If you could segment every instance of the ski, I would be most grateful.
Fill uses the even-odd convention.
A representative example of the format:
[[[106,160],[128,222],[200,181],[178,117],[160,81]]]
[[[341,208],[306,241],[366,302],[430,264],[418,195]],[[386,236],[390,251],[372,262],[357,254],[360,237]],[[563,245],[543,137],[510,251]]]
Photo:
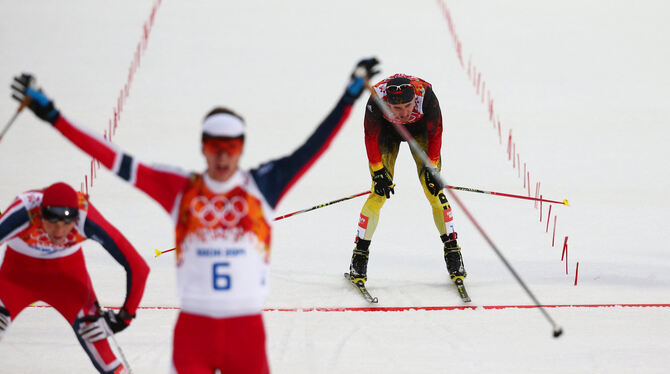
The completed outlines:
[[[462,277],[454,277],[453,281],[463,302],[471,302],[471,300],[466,290]]]
[[[344,273],[344,276],[349,283],[358,290],[365,299],[370,303],[378,303],[378,298],[374,297],[370,294],[362,281],[356,282],[358,283],[353,282],[350,278],[350,274],[348,273]]]

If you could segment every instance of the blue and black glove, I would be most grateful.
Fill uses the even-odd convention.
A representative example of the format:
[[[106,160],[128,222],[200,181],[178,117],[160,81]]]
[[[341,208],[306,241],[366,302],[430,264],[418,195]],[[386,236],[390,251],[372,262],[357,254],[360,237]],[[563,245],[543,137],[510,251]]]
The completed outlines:
[[[425,183],[428,190],[433,196],[437,196],[438,194],[443,188],[438,181],[434,179],[432,173],[438,173],[437,169],[435,168],[424,167],[424,173]]]
[[[53,125],[60,116],[59,111],[55,108],[53,103],[42,91],[42,90],[35,87],[35,78],[29,74],[24,73],[20,76],[14,77],[14,82],[11,86],[12,92],[12,98],[22,103],[28,101],[27,107],[32,111],[41,119],[50,123]]]
[[[360,60],[351,74],[351,79],[347,87],[347,94],[355,98],[356,99],[360,97],[365,87],[366,80],[379,73],[379,70],[376,70],[376,66],[380,63],[375,57]]]
[[[383,168],[374,172],[373,174],[374,192],[378,195],[382,196],[386,196],[386,198],[390,198],[390,194],[394,194],[394,185],[392,181],[392,177],[387,168],[383,166]]]

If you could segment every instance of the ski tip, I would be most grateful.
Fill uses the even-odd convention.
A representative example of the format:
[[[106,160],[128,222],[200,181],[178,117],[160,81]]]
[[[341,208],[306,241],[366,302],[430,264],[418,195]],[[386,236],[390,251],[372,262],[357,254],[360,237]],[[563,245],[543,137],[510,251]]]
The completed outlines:
[[[159,249],[155,249],[155,257],[159,257],[162,253]]]
[[[565,206],[569,206],[569,202],[568,199],[564,199],[563,202],[563,203]]]

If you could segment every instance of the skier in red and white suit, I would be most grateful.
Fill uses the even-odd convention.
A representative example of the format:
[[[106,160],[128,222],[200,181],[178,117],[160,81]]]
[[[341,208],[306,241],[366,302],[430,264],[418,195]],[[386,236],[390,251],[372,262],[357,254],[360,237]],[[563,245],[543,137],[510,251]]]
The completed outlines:
[[[0,242],[7,242],[6,252],[0,268],[0,340],[10,324],[24,308],[36,301],[43,301],[54,307],[68,322],[73,328],[81,345],[99,373],[123,373],[128,372],[115,356],[105,338],[126,328],[134,317],[142,296],[149,269],[146,263],[121,233],[102,217],[85,196],[64,183],[58,182],[42,190],[33,190],[20,194],[0,217]],[[86,267],[80,243],[89,238],[99,242],[126,270],[126,298],[119,312],[101,311]]]
[[[375,73],[376,58],[360,61],[344,93],[335,107],[304,143],[290,155],[270,161],[248,171],[237,169],[244,142],[245,124],[240,116],[224,108],[216,108],[206,115],[202,125],[202,151],[208,165],[205,173],[186,173],[170,168],[145,164],[124,153],[110,143],[71,123],[54,108],[51,100],[30,86],[30,80],[15,78],[14,95],[18,101],[30,96],[33,100],[29,107],[41,118],[53,124],[55,128],[76,145],[119,176],[147,194],[160,204],[174,218],[176,233],[177,278],[181,309],[174,331],[173,354],[173,373],[213,373],[217,368],[223,373],[269,373],[265,344],[265,332],[261,314],[267,290],[267,277],[274,209],[287,192],[327,148],[347,118],[355,101],[365,88],[364,80]]]

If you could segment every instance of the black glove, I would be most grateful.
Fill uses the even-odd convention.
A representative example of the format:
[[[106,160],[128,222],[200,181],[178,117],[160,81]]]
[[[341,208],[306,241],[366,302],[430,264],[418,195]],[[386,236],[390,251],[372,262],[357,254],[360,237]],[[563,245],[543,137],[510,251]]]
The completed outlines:
[[[383,166],[383,168],[373,173],[374,190],[376,194],[382,196],[386,196],[386,198],[390,198],[390,195],[394,193],[394,186],[395,186],[392,182],[392,178],[387,168]]]
[[[10,314],[8,310],[0,305],[0,338],[2,334],[6,330],[11,322]]]
[[[125,308],[121,308],[119,312],[115,313],[111,310],[100,310],[98,315],[85,316],[78,321],[87,323],[78,329],[78,333],[83,339],[89,342],[93,342],[104,339],[123,330],[129,326],[130,320],[135,316],[131,316]]]
[[[375,57],[360,60],[351,75],[351,79],[347,88],[347,94],[355,98],[359,98],[365,88],[366,80],[379,73],[375,68],[379,62]]]
[[[436,173],[438,173],[437,168],[432,168],[424,167],[424,173],[425,183],[428,190],[432,195],[437,196],[438,194],[444,187],[440,186],[438,181],[434,179],[431,173],[431,170]]]
[[[60,115],[59,111],[54,107],[53,103],[41,90],[34,86],[35,80],[32,75],[23,73],[21,76],[14,77],[14,82],[11,86],[12,92],[12,97],[16,100],[22,103],[27,99],[28,100],[28,108],[36,114],[39,118],[48,122],[53,125],[59,117]]]

